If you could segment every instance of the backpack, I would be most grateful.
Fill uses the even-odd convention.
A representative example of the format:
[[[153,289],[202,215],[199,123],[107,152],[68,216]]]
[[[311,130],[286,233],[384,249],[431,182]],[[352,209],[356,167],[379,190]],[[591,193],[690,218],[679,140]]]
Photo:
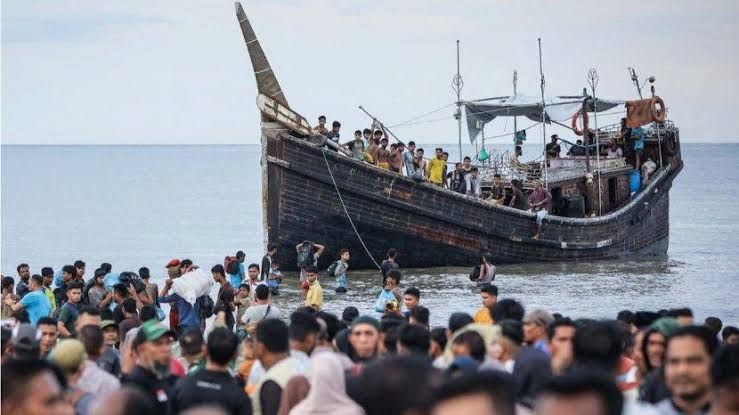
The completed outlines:
[[[224,269],[227,274],[234,275],[239,273],[239,265],[240,265],[236,257],[230,256],[226,256],[224,260]]]
[[[474,282],[478,280],[480,276],[481,269],[481,265],[477,264],[479,265],[475,265],[475,266],[469,275],[469,279]]]
[[[210,318],[213,314],[213,310],[215,305],[212,299],[208,294],[203,296],[199,297],[197,301],[198,305],[198,314],[201,319],[205,319]]]
[[[314,247],[312,243],[304,243],[298,248],[297,257],[297,264],[298,268],[305,268],[313,265],[314,261]]]
[[[329,276],[334,276],[335,278],[336,274],[335,273],[339,263],[339,260],[338,260],[334,262],[327,268],[326,273]]]

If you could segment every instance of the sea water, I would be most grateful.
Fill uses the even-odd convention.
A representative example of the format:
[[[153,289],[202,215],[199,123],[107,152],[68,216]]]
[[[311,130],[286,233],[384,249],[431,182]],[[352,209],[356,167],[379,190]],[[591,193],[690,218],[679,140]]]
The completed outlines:
[[[23,261],[30,264],[32,273],[39,273],[42,266],[52,266],[55,270],[80,258],[87,263],[87,278],[101,262],[112,262],[115,271],[136,270],[143,265],[149,267],[156,283],[163,281],[165,263],[172,258],[190,258],[206,270],[241,249],[247,253],[247,262],[259,262],[263,253],[260,153],[259,146],[2,146],[0,269],[3,275],[16,276],[15,266]],[[739,182],[739,144],[683,144],[685,167],[676,180],[670,194],[670,246],[667,258],[656,260],[607,261],[499,266],[495,282],[502,298],[518,298],[527,309],[541,307],[570,316],[614,317],[620,309],[640,310],[690,306],[699,320],[711,315],[720,317],[727,324],[739,324],[739,218],[736,193]],[[472,312],[481,306],[477,291],[468,278],[470,268],[404,269],[401,287],[418,286],[422,292],[421,303],[431,310],[432,325],[443,325],[452,311]],[[382,280],[378,272],[349,270],[349,293],[336,295],[331,277],[322,279],[327,310],[340,313],[346,305],[355,305],[363,312],[371,313]],[[288,272],[276,304],[288,310],[300,305],[296,275]],[[414,253],[402,252],[398,260],[402,268],[403,258]],[[446,145],[450,153],[456,154],[456,146]],[[328,247],[329,254],[341,247]],[[427,153],[436,146],[427,145]]]

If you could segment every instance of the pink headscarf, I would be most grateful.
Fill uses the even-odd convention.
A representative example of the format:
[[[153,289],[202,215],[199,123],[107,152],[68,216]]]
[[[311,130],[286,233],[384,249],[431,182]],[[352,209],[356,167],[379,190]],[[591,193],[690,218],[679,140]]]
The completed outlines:
[[[311,387],[307,397],[290,411],[289,415],[364,415],[364,411],[359,405],[346,395],[345,376],[340,360],[334,352],[320,352],[312,355],[309,377]]]

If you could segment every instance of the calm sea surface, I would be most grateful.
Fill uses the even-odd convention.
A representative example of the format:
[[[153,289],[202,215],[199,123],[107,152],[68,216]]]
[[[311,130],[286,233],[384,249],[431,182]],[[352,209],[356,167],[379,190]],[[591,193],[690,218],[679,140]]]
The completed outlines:
[[[208,270],[228,253],[245,250],[248,262],[261,260],[263,246],[259,154],[258,146],[2,146],[2,218],[0,265],[3,275],[16,276],[15,265],[27,261],[35,274],[44,266],[58,268],[79,258],[87,262],[88,276],[100,262],[112,262],[115,271],[134,270],[147,265],[159,279],[164,273],[163,265],[172,257],[188,257]],[[527,308],[542,307],[575,317],[582,316],[612,317],[621,309],[652,309],[690,305],[699,319],[715,314],[727,324],[739,324],[739,207],[736,193],[739,182],[739,144],[688,144],[683,146],[685,168],[671,190],[671,232],[668,258],[657,261],[555,263],[499,267],[497,281],[502,296],[520,299]],[[476,291],[467,278],[469,269],[446,268],[404,271],[403,287],[418,286],[422,292],[422,303],[432,310],[432,324],[443,324],[452,311],[473,311],[480,306]],[[324,281],[326,308],[337,313],[350,304],[370,313],[379,287],[377,272],[350,272],[349,294],[335,295],[332,280]],[[276,303],[293,309],[299,302],[292,274]]]

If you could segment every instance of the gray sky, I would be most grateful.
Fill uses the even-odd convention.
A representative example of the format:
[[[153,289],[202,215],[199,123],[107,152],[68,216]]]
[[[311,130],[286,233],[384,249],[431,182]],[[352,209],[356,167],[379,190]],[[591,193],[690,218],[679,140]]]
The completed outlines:
[[[455,39],[462,41],[463,98],[471,99],[510,94],[512,69],[519,70],[519,93],[534,95],[540,93],[536,37],[542,37],[547,95],[576,94],[585,86],[588,68],[595,67],[599,73],[598,96],[633,100],[636,94],[625,68],[633,65],[642,76],[656,75],[658,92],[668,104],[669,116],[680,125],[683,142],[739,142],[739,123],[733,98],[739,96],[739,24],[739,2],[735,1],[456,1],[427,0],[309,1],[246,0],[243,4],[292,107],[314,123],[319,114],[342,121],[345,139],[354,129],[368,127],[368,119],[356,108],[360,103],[391,126],[455,101],[450,84],[455,68]],[[7,144],[162,144],[257,143],[259,137],[255,82],[231,1],[8,1],[2,1],[2,143]],[[425,118],[434,121],[398,128],[397,135],[423,143],[456,142],[457,131],[450,107]],[[497,120],[485,129],[488,135],[511,132],[512,124]],[[510,136],[493,141],[510,145]],[[561,137],[572,136],[559,128]],[[617,122],[620,114],[606,121]]]

